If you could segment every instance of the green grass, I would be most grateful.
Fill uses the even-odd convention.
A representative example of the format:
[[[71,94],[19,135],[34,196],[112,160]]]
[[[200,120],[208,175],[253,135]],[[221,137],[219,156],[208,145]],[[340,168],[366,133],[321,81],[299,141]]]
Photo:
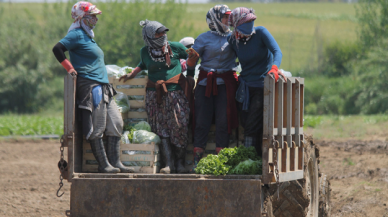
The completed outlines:
[[[8,136],[31,135],[51,135],[49,134],[62,135],[63,133],[63,115],[46,115],[42,114],[38,115],[16,115],[13,114],[9,115],[0,115],[0,136]]]
[[[339,139],[380,140],[384,140],[388,139],[386,134],[386,130],[388,126],[388,115],[360,115],[338,116],[323,115],[321,116],[305,116],[304,120],[305,126],[304,132],[312,135],[317,139],[326,139],[330,140]]]
[[[325,44],[335,41],[355,41],[357,37],[356,30],[357,25],[355,15],[355,4],[335,3],[275,3],[271,4],[251,3],[242,3],[228,3],[229,8],[244,7],[249,7],[254,8],[257,16],[255,26],[265,26],[277,41],[282,51],[283,55],[281,68],[291,72],[296,75],[306,68],[310,68],[317,64],[318,56]],[[199,34],[208,30],[205,18],[207,11],[217,3],[210,4],[190,4],[188,5],[186,14],[184,21],[188,26],[192,26],[192,35],[185,35],[196,38]],[[0,17],[16,13],[29,13],[39,23],[44,23],[43,18],[43,4],[39,3],[0,3],[0,9],[4,8]],[[174,33],[174,28],[172,25],[169,32],[169,39]],[[97,28],[96,29],[96,39],[98,39],[98,31],[108,31]],[[104,12],[100,18],[99,22],[104,23]],[[68,23],[72,22],[69,15]]]

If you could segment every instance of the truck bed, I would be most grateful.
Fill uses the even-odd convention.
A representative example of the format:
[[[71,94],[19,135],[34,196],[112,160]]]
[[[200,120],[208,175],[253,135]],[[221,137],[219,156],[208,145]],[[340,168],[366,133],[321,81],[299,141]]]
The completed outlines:
[[[262,184],[260,175],[232,175],[220,176],[189,174],[118,174],[78,173],[73,177],[71,187],[71,216],[180,216],[261,216],[261,190]]]

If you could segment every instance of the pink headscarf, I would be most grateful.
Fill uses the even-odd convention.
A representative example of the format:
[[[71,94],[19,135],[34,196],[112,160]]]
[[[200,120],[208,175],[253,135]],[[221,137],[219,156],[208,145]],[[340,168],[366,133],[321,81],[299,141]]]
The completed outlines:
[[[255,31],[254,28],[252,32],[250,35],[245,35],[237,29],[237,27],[245,23],[251,22],[257,19],[253,9],[249,9],[244,7],[239,7],[234,9],[233,9],[229,17],[228,24],[229,26],[233,27],[232,36],[233,39],[235,39],[237,44],[239,43],[240,37],[241,36],[250,37],[253,33],[254,35]]]
[[[90,15],[97,15],[102,13],[96,6],[89,2],[81,1],[73,5],[71,14],[73,19],[75,20],[70,27],[68,31],[69,32],[74,29],[82,27],[86,32],[89,36],[93,38],[94,36],[93,28],[94,28],[96,23],[98,19],[95,18]],[[86,23],[82,21],[85,20],[87,24],[84,24]]]

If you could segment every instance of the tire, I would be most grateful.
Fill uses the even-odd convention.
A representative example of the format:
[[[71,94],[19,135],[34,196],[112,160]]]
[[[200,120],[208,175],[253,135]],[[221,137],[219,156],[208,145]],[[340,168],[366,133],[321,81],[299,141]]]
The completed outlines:
[[[270,192],[272,196],[272,203],[273,215],[276,217],[319,217],[319,202],[320,196],[318,162],[319,164],[319,149],[313,142],[312,138],[305,136],[304,153],[304,177],[303,179],[281,183],[279,189],[279,198],[278,200],[277,185],[270,185]]]
[[[262,209],[262,217],[274,217],[273,213],[272,202],[272,197],[268,187],[268,185],[264,185],[262,189],[262,202],[263,200]]]
[[[319,212],[319,217],[330,217],[331,215],[331,202],[330,202],[331,186],[329,180],[326,179],[326,175],[322,174],[318,174],[320,175],[320,185]]]

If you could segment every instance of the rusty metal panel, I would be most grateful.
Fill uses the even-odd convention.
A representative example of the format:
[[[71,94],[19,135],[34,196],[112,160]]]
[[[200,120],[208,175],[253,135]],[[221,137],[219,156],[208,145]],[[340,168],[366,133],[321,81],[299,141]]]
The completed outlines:
[[[74,172],[74,144],[75,138],[74,134],[75,124],[75,109],[76,87],[76,77],[69,74],[67,74],[64,79],[64,141],[65,145],[68,149],[68,181],[71,182],[72,176]]]
[[[158,178],[102,178],[98,179],[90,178],[74,178],[72,182],[71,191],[71,216],[98,216],[102,217],[107,216],[113,217],[118,216],[145,216],[149,217],[156,216],[167,216],[171,217],[192,216],[221,216],[225,217],[230,216],[261,216],[261,181],[258,179],[247,179],[243,180],[239,179],[211,179],[167,178],[162,179]]]

